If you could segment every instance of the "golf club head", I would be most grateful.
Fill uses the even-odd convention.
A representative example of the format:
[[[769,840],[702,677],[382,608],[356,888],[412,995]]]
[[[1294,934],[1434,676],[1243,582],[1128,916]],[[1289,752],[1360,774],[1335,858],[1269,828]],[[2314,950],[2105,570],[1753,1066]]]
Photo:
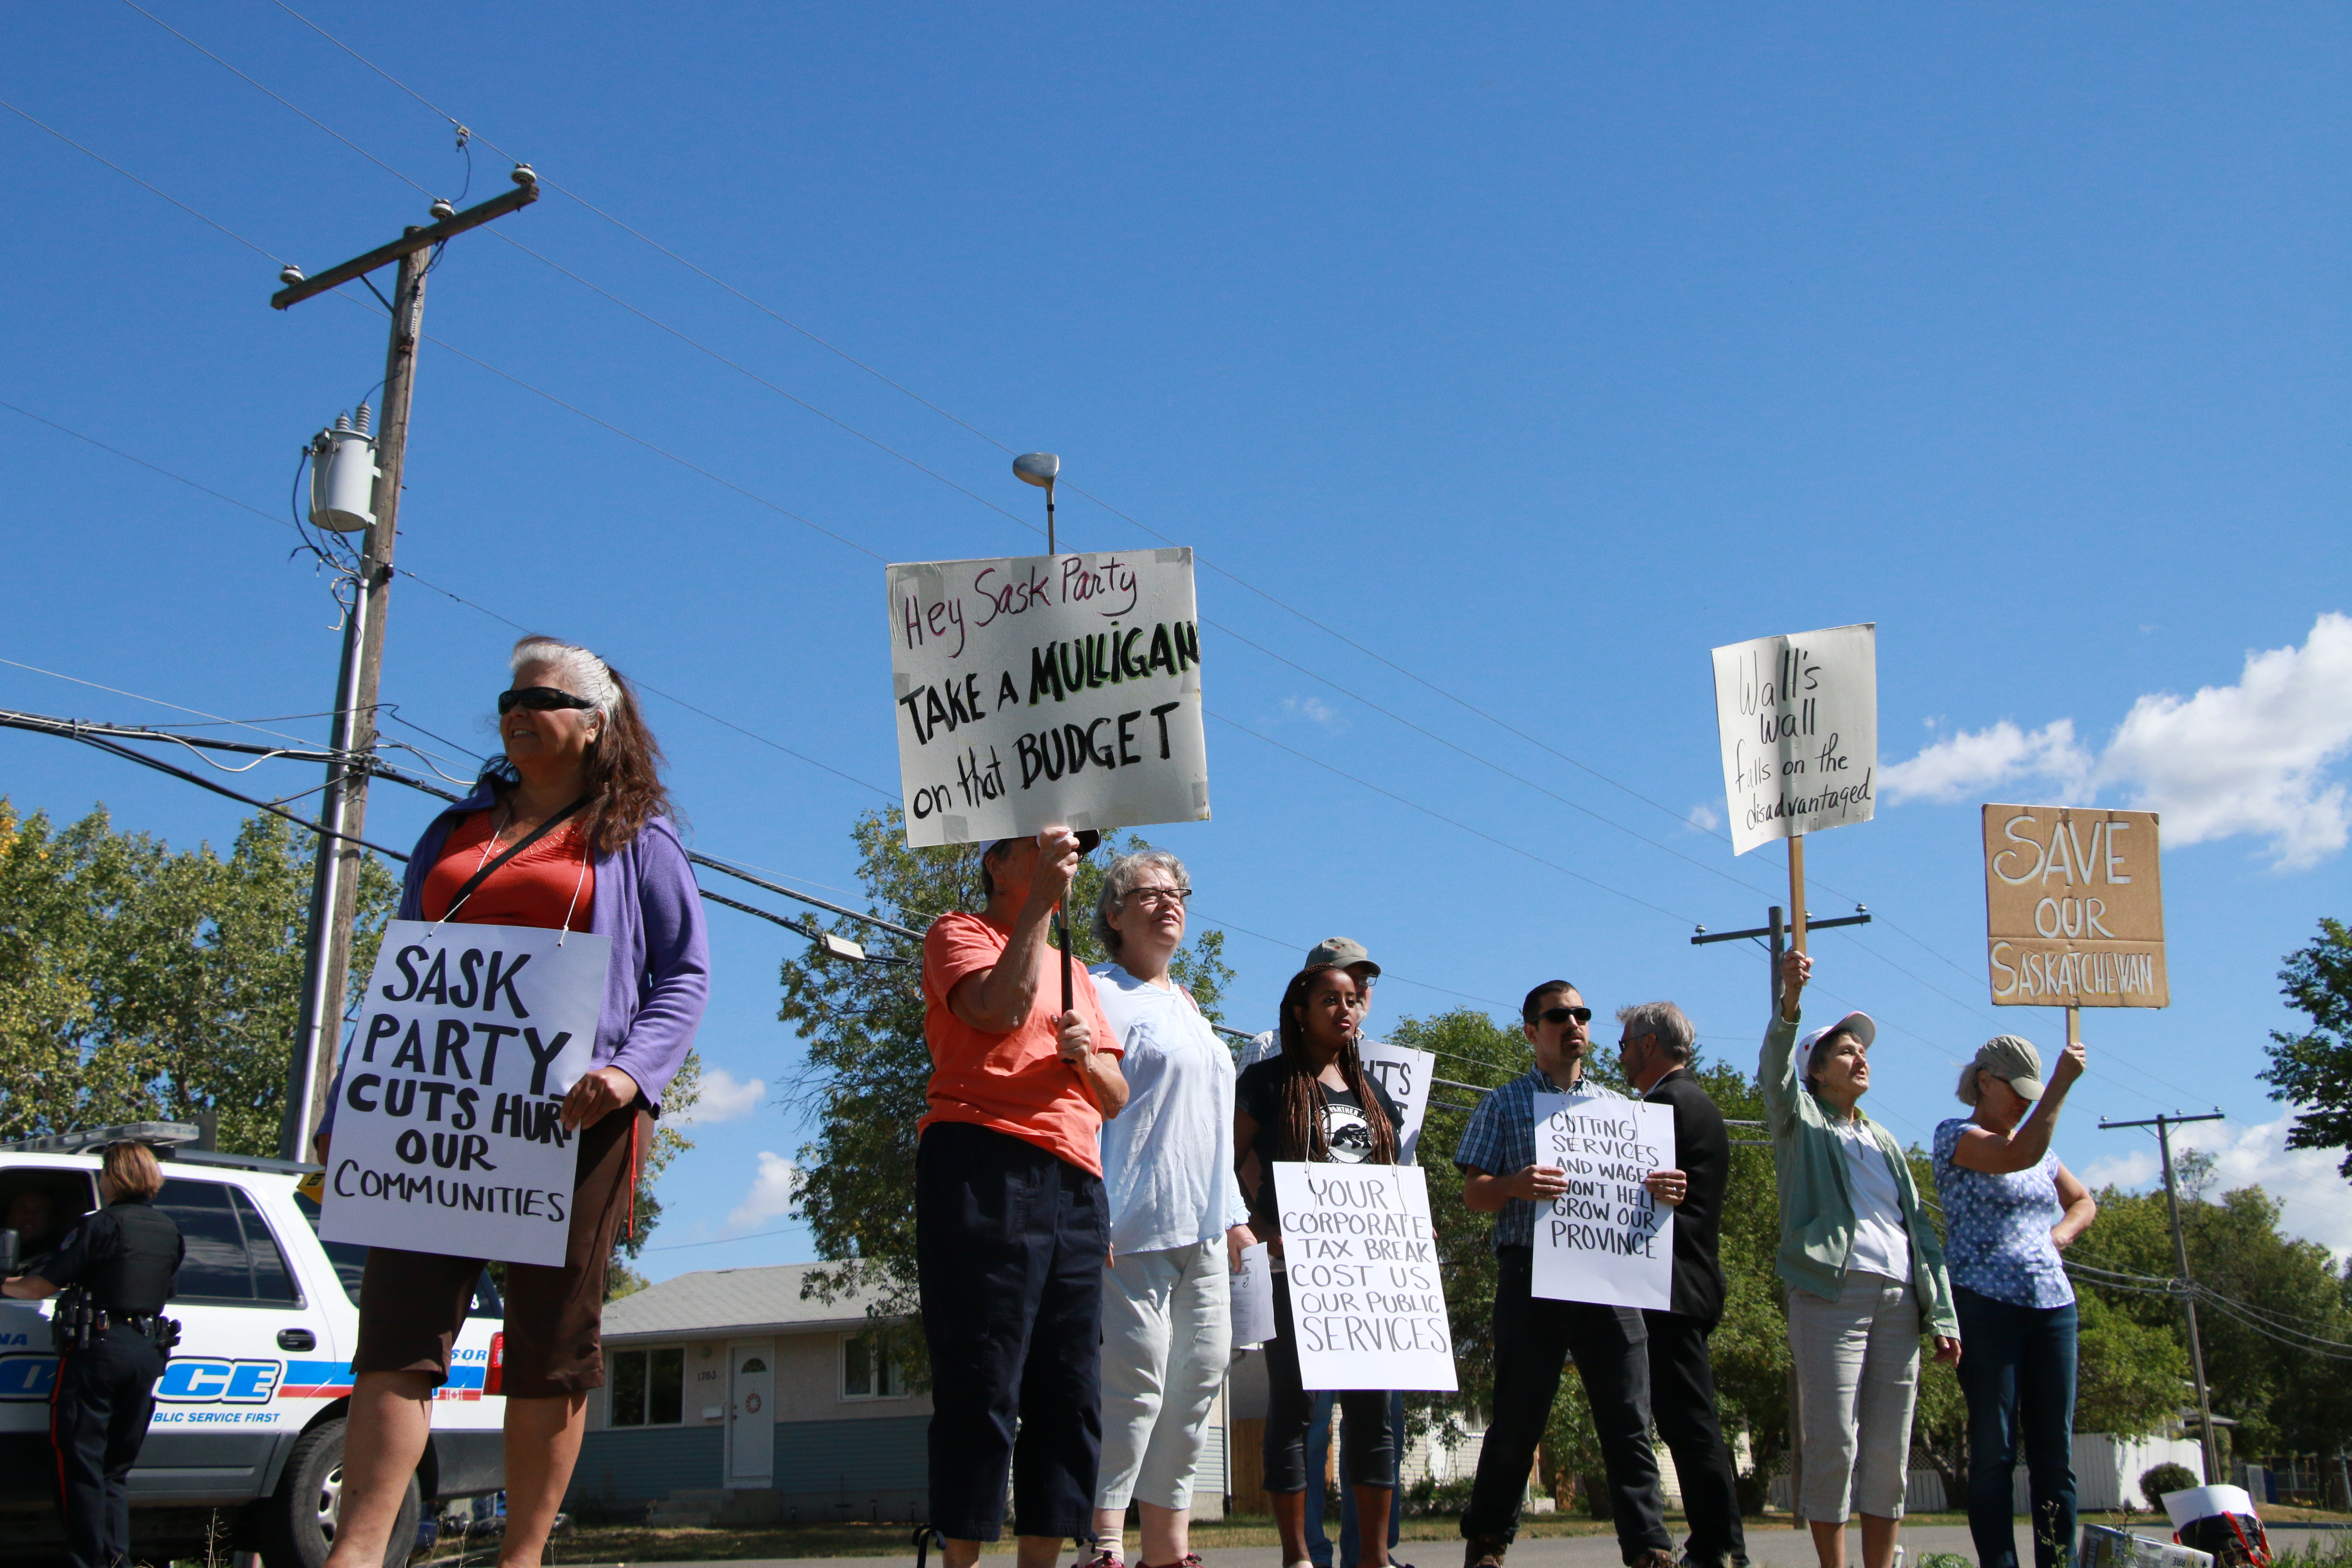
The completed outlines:
[[[1026,483],[1042,488],[1051,488],[1058,474],[1059,459],[1057,455],[1050,453],[1030,453],[1019,456],[1013,460],[1013,470],[1015,476]]]

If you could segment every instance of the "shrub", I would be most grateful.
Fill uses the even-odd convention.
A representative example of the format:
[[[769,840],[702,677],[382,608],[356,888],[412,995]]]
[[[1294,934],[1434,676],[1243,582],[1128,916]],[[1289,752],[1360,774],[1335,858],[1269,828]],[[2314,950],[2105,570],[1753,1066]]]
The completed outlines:
[[[2199,1483],[2194,1473],[2180,1464],[2168,1462],[2152,1467],[2141,1476],[2138,1487],[2149,1509],[2161,1512],[2163,1494],[2196,1488]]]

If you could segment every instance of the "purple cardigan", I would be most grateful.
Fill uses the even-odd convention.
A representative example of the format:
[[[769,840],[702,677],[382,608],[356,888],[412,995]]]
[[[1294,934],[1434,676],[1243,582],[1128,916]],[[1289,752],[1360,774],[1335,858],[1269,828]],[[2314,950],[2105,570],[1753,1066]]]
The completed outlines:
[[[667,818],[654,817],[625,847],[596,857],[593,903],[587,931],[612,938],[611,958],[591,1065],[619,1067],[635,1079],[657,1115],[662,1093],[689,1050],[708,1000],[709,968],[707,931],[696,880],[674,826]],[[488,787],[440,814],[424,831],[406,867],[397,918],[421,921],[424,884],[452,829],[467,816],[495,804]],[[340,1069],[317,1134],[331,1133],[341,1092]]]

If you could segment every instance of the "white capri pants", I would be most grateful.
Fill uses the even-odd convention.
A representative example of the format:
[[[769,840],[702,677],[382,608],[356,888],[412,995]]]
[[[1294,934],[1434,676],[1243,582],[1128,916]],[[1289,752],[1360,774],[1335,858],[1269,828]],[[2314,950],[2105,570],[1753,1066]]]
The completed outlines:
[[[1789,1339],[1799,1385],[1802,1473],[1799,1511],[1807,1521],[1843,1522],[1854,1511],[1886,1518],[1902,1517],[1923,1337],[1912,1287],[1880,1275],[1850,1268],[1834,1302],[1799,1288],[1788,1291]]]
[[[1123,1511],[1131,1500],[1173,1510],[1189,1509],[1210,1409],[1226,1374],[1230,1353],[1230,1302],[1226,1244],[1222,1235],[1213,1240],[1177,1248],[1118,1255],[1108,1271],[1102,1300],[1101,1443],[1096,1509]]]

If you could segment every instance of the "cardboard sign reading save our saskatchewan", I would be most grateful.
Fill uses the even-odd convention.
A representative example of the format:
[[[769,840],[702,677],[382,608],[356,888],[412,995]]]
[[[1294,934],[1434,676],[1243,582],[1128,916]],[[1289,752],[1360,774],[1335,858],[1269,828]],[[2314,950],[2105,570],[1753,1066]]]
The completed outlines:
[[[1656,1201],[1643,1184],[1653,1171],[1675,1167],[1675,1139],[1672,1107],[1601,1095],[1534,1096],[1536,1162],[1563,1171],[1567,1191],[1536,1210],[1531,1292],[1535,1297],[1670,1311],[1674,1209]]]
[[[1740,855],[1768,841],[1872,819],[1876,744],[1874,625],[1866,623],[1794,635],[1769,637],[1712,649],[1722,764],[1734,852]]]
[[[1304,1389],[1314,1391],[1359,1390],[1455,1391],[1457,1383],[1424,1175],[1417,1166],[1278,1162],[1273,1167],[1292,1319]]]
[[[887,567],[894,686],[907,842],[916,848],[1032,834],[1052,825],[1097,829],[1208,818],[1210,815],[1192,551],[1177,548],[1128,552],[895,564]]]
[[[2168,1005],[2160,876],[2158,819],[2156,813],[1988,804],[1982,816],[1991,999],[2000,1005],[2161,1007]]]
[[[557,1115],[564,1094],[590,1068],[612,942],[595,933],[517,927],[394,921],[388,925],[340,1075],[320,1233],[327,1240],[527,1264],[563,1263],[578,1150]]]

